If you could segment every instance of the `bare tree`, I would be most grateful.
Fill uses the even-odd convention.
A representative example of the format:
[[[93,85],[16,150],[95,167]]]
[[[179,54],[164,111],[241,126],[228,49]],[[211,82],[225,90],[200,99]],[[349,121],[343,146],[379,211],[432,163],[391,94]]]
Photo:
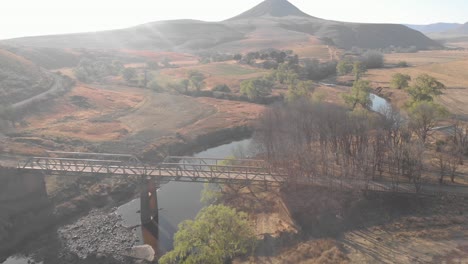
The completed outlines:
[[[444,151],[440,151],[438,152],[437,152],[433,155],[432,164],[439,172],[439,183],[442,184],[443,184],[444,180],[444,176],[447,174],[448,168],[448,158],[446,154]]]

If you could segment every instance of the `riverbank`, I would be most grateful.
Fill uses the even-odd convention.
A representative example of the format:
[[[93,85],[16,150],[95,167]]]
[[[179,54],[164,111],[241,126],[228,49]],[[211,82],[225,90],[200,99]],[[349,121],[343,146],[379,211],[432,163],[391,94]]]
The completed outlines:
[[[400,196],[392,194],[383,194],[366,196],[359,192],[347,192],[315,187],[303,187],[298,189],[282,189],[278,194],[275,190],[270,194],[262,194],[262,197],[272,195],[285,204],[289,211],[291,221],[296,223],[299,231],[295,234],[290,232],[283,233],[275,239],[269,237],[260,242],[260,246],[255,256],[235,260],[235,264],[260,263],[364,263],[429,263],[441,263],[441,261],[457,261],[464,264],[468,259],[468,213],[468,202],[467,198]],[[266,215],[274,215],[281,212],[277,209],[271,208]],[[239,202],[232,205],[245,211],[245,207],[239,207]],[[261,214],[251,213],[254,220]],[[257,228],[262,225],[252,221]],[[260,193],[254,192],[255,197]]]
[[[111,178],[46,176],[31,175],[31,177],[44,180],[42,194],[50,206],[50,216],[45,221],[39,222],[30,213],[28,207],[18,206],[18,212],[14,218],[24,219],[23,224],[15,227],[11,225],[11,215],[4,217],[1,230],[6,230],[2,238],[8,240],[14,239],[7,244],[1,243],[0,255],[5,257],[13,253],[11,250],[30,243],[32,239],[37,238],[38,234],[52,232],[54,237],[66,246],[62,255],[66,256],[85,257],[78,252],[92,252],[102,244],[119,244],[126,245],[127,249],[119,248],[115,250],[127,252],[131,247],[140,243],[134,240],[130,243],[120,243],[118,238],[129,237],[134,237],[135,232],[123,227],[123,223],[114,221],[113,218],[109,219],[109,214],[114,214],[112,207],[120,205],[136,197],[139,193],[138,185],[139,181],[138,177],[121,179]],[[188,155],[198,150],[204,149],[250,135],[252,129],[247,126],[241,126],[216,131],[199,136],[192,140],[169,141],[165,144],[151,146],[150,150],[147,154],[154,161],[162,158],[169,153],[173,155]],[[84,230],[91,230],[98,228],[91,236],[91,240],[84,240],[74,235],[79,233],[80,228]],[[117,233],[111,235],[103,231],[100,227],[109,226],[118,226]],[[81,221],[92,216],[96,219],[106,219],[106,221]],[[70,235],[61,236],[63,228],[68,231],[72,231]],[[14,177],[18,172],[14,169],[4,169],[11,172]],[[35,226],[34,233],[23,226]],[[10,179],[0,177],[1,183],[5,183]],[[87,258],[95,258],[94,254],[87,254]],[[77,229],[78,221],[83,224]],[[35,207],[40,211],[45,207]],[[18,200],[18,197],[11,197],[12,200]],[[100,258],[105,258],[104,254],[100,254]],[[26,203],[35,205],[28,200]],[[66,227],[69,223],[73,227]],[[94,211],[93,208],[101,208]],[[114,251],[109,255],[115,255]],[[58,259],[56,263],[62,263]],[[132,235],[127,236],[129,231]],[[53,252],[57,252],[56,248]]]

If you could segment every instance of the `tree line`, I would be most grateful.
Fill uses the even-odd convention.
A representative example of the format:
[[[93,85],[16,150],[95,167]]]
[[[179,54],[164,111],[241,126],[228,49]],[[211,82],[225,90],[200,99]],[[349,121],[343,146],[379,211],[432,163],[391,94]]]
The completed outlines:
[[[425,139],[421,134],[421,130],[425,130],[425,123],[418,120],[419,116],[413,116],[405,117],[403,113],[391,107],[379,114],[363,110],[349,111],[347,108],[322,102],[313,102],[309,100],[300,100],[293,103],[278,104],[267,110],[259,120],[255,132],[254,139],[273,168],[287,174],[292,184],[302,180],[315,180],[320,179],[339,180],[360,179],[366,181],[377,179],[386,178],[396,184],[399,180],[406,180],[413,183],[419,189],[425,171],[424,154],[427,150]],[[459,149],[466,149],[466,127],[461,134],[451,140],[459,153]]]

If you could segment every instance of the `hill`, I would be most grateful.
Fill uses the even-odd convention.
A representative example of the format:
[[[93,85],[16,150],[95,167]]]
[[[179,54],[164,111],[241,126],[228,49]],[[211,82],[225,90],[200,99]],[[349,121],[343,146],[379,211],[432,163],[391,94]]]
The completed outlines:
[[[448,32],[451,33],[463,35],[468,35],[468,22]]]
[[[467,23],[459,25],[458,27],[442,32],[432,33],[428,33],[427,35],[434,39],[438,40],[440,42],[445,43],[450,46],[457,47],[465,47],[467,42],[468,42],[468,21]]]
[[[249,19],[263,16],[282,17],[290,16],[305,17],[311,17],[311,16],[303,12],[298,8],[286,0],[266,0],[253,8],[237,16],[230,19],[229,20]]]
[[[29,47],[17,46],[3,45],[5,46],[0,46],[0,48],[8,51],[22,57],[39,66],[48,69],[55,69],[67,67],[72,67],[78,64],[79,60],[79,54],[68,50],[55,48],[39,47]]]
[[[44,70],[22,57],[0,48],[0,105],[8,105],[27,99],[48,89],[52,84],[53,80]]]
[[[232,49],[240,50],[264,48],[286,48],[295,43],[311,44],[310,38],[326,39],[326,45],[334,43],[337,47],[348,49],[355,47],[376,49],[392,46],[407,48],[413,46],[419,49],[425,49],[442,48],[440,44],[430,39],[420,32],[401,25],[387,24],[365,24],[331,21],[313,17],[303,12],[286,0],[266,0],[253,8],[237,16],[222,22],[207,22],[192,20],[180,20],[155,22],[125,29],[99,32],[22,38],[4,41],[7,43],[38,47],[110,49],[121,49],[175,51],[223,50],[232,51]]]
[[[224,42],[242,38],[242,34],[222,24],[192,20],[176,20],[174,21],[165,21],[149,23],[126,29],[105,31],[92,33],[84,33],[21,38],[5,41],[6,43],[26,46],[56,48],[77,48],[100,49],[126,49],[149,50],[153,49],[162,50],[193,49],[208,48]]]
[[[457,23],[433,23],[435,24],[421,25],[416,25],[406,24],[405,26],[409,27],[410,28],[421,32],[425,34],[434,33],[438,33],[447,31],[455,29],[461,26],[461,24]]]

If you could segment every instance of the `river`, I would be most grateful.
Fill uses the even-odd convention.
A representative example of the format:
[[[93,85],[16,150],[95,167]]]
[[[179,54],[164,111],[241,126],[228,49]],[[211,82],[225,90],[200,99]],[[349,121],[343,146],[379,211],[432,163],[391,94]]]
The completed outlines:
[[[157,197],[159,209],[159,222],[157,230],[148,225],[142,226],[140,216],[141,211],[139,198],[132,201],[119,207],[117,211],[122,217],[126,226],[133,227],[137,227],[136,231],[142,244],[148,244],[155,248],[159,255],[163,254],[173,248],[173,235],[177,232],[178,226],[182,221],[195,218],[197,214],[205,205],[200,201],[202,192],[204,185],[200,183],[170,182],[161,186],[157,192]],[[251,143],[251,138],[246,140],[238,141],[212,148],[194,155],[192,157],[217,158],[227,158],[233,155],[234,152],[250,152],[249,147]]]
[[[372,110],[376,112],[382,113],[392,105],[385,99],[375,94],[371,94],[370,97],[372,101]]]
[[[178,225],[183,221],[189,219],[193,219],[197,214],[205,205],[200,200],[202,191],[205,185],[198,183],[191,183],[171,182],[160,186],[157,192],[158,204],[159,211],[158,218],[158,225],[154,228],[146,225],[142,226],[140,218],[140,199],[133,200],[119,207],[117,213],[121,215],[126,226],[133,227],[140,241],[140,244],[148,244],[154,248],[158,255],[163,254],[173,248],[173,237],[177,230]],[[218,158],[226,158],[233,155],[233,152],[241,152],[251,154],[251,138],[246,140],[238,141],[212,148],[207,150],[193,155],[193,157]],[[34,263],[40,264],[44,263],[28,257],[19,255],[10,257],[1,264],[27,264]],[[373,103],[372,110],[378,112],[382,112],[384,108],[389,107],[390,103],[385,99],[372,93],[371,98]]]

